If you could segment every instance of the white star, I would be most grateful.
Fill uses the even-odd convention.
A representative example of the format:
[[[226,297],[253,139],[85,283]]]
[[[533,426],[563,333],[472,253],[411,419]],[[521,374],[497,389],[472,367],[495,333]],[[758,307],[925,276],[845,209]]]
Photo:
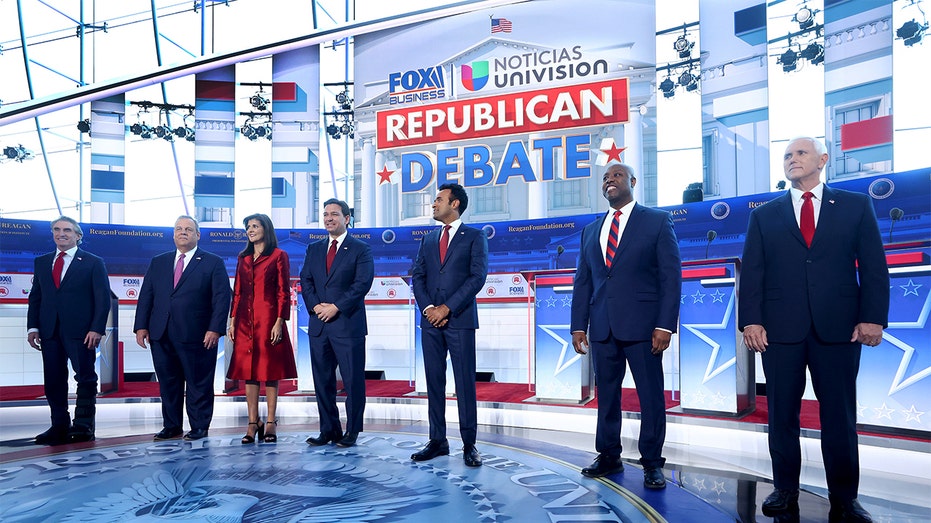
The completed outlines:
[[[727,397],[725,396],[719,391],[712,398],[712,404],[715,405],[721,405],[723,406],[727,400]]]
[[[704,384],[724,371],[736,364],[736,354],[731,358],[721,364],[716,368],[714,366],[717,360],[721,346],[707,335],[699,329],[714,330],[725,330],[730,320],[734,307],[734,300],[735,294],[732,292],[724,314],[720,323],[716,324],[682,324],[682,327],[688,330],[711,347],[712,351],[705,372],[702,382]]]
[[[866,405],[861,404],[858,400],[857,403],[857,416],[860,417],[864,417],[866,408],[867,408]]]
[[[693,481],[693,487],[697,489],[700,492],[706,489],[705,483],[705,479],[704,478],[698,479],[700,478],[695,478]]]
[[[889,331],[893,329],[924,329],[927,324],[928,317],[931,312],[931,293],[930,291],[915,321],[899,322],[889,322],[889,329],[883,333],[883,339],[900,349],[904,352],[889,391],[888,395],[898,392],[931,375],[931,365],[917,372],[906,378],[906,373],[916,352],[916,348],[893,336]]]
[[[906,415],[905,423],[913,420],[921,424],[920,416],[925,413],[921,411],[917,411],[913,404],[910,409],[901,411]]]
[[[876,419],[880,419],[885,417],[891,421],[891,415],[895,410],[887,407],[884,401],[882,408],[873,408],[876,412]]]
[[[916,284],[909,278],[907,285],[900,285],[899,287],[904,290],[903,297],[912,294],[919,297],[917,290],[923,286],[922,284]]]
[[[698,303],[703,303],[703,299],[705,295],[705,294],[701,293],[700,289],[699,289],[691,296],[693,300],[693,304]]]
[[[721,290],[719,289],[715,289],[714,293],[712,293],[712,297],[713,301],[712,303],[722,303],[723,305],[723,300],[726,295],[725,293],[721,292]]]
[[[554,296],[551,296],[551,297],[545,300],[547,308],[548,307],[555,307],[557,300]]]
[[[726,488],[725,487],[724,481],[718,482],[719,481],[714,481],[714,486],[711,490],[715,492],[715,493],[719,495],[727,492]]]
[[[571,357],[567,358],[568,349],[570,342],[564,339],[561,335],[556,332],[556,328],[562,331],[568,331],[570,325],[538,325],[538,327],[548,334],[552,338],[561,346],[560,354],[553,376],[557,376],[563,371],[571,366],[582,357],[580,354],[573,352]]]
[[[562,301],[562,306],[571,308],[572,301],[572,297],[570,296],[565,296]]]

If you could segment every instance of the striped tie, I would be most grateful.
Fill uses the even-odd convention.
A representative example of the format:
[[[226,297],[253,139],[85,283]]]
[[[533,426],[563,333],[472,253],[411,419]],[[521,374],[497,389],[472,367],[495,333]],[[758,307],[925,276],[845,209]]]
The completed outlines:
[[[615,255],[618,244],[619,234],[619,224],[621,212],[620,210],[616,210],[611,225],[606,252],[605,260],[606,266],[609,270],[611,268],[613,259]]]

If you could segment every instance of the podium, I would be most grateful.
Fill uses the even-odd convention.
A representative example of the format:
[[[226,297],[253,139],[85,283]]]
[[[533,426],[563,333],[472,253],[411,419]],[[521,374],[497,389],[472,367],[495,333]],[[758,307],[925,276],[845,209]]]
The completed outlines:
[[[570,328],[570,316],[575,269],[552,269],[554,270],[521,271],[529,283],[528,308],[530,331],[528,351],[532,357],[534,373],[535,396],[524,401],[550,403],[585,404],[593,398],[594,374],[590,354],[580,355],[573,350]]]
[[[106,331],[97,350],[95,362],[95,370],[98,376],[99,390],[100,395],[119,391],[121,365],[120,361],[121,355],[119,348],[119,330],[118,326],[119,312],[119,300],[111,290],[110,295],[110,308],[106,324]]]
[[[743,348],[739,341],[741,336],[737,327],[737,305],[736,284],[739,274],[740,262],[738,258],[716,259],[683,262],[679,328],[680,384],[681,401],[679,409],[684,412],[726,417],[740,417],[755,410],[755,368],[754,353]]]

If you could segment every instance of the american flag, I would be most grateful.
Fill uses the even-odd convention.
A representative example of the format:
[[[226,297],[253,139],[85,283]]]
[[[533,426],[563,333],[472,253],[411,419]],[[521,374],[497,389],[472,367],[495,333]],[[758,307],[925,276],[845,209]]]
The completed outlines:
[[[512,30],[512,25],[511,21],[505,18],[491,18],[491,33],[496,33],[501,32],[510,33]]]

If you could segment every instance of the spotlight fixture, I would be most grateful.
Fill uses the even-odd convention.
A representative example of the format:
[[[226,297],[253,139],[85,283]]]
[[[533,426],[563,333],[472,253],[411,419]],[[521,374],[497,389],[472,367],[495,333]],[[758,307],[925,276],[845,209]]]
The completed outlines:
[[[324,113],[325,116],[336,117],[325,128],[328,136],[333,139],[341,139],[344,135],[350,139],[354,139],[355,123],[353,119],[353,113],[350,111],[338,111],[334,112],[328,112]]]
[[[89,133],[91,129],[90,119],[85,119],[77,122],[77,129],[82,133]]]
[[[127,104],[141,106],[136,122],[130,125],[129,130],[132,134],[143,139],[160,138],[170,142],[174,141],[175,137],[182,138],[188,141],[194,141],[194,129],[187,124],[187,119],[193,116],[195,107],[191,105],[180,105],[157,103],[146,101],[132,101]],[[185,108],[188,112],[184,117],[184,126],[172,129],[169,124],[168,116],[170,111],[174,111]],[[148,117],[151,108],[158,108],[158,123],[154,122],[154,117]]]
[[[675,92],[675,84],[669,76],[660,83],[659,88],[665,98],[670,98],[674,96]]]
[[[790,48],[783,53],[778,57],[777,63],[782,64],[783,72],[789,72],[793,71],[797,69],[797,65],[799,55],[796,51]]]
[[[803,5],[797,12],[792,20],[798,23],[801,31],[804,31],[810,28],[814,25],[814,11],[807,7],[807,5]]]
[[[13,161],[22,162],[26,160],[34,158],[33,152],[25,148],[22,144],[18,144],[16,147],[8,146],[3,149],[3,154],[0,158],[3,161]]]
[[[678,37],[674,43],[674,48],[677,53],[679,58],[682,59],[688,58],[691,54],[691,51],[695,44],[687,39],[685,34]]]
[[[271,113],[267,112],[262,113],[248,112],[239,115],[248,117],[240,128],[240,132],[244,138],[254,141],[264,137],[268,140],[272,140],[272,128]]]
[[[919,24],[914,18],[909,21],[904,23],[900,28],[896,30],[896,34],[897,38],[902,39],[906,46],[912,46],[921,42],[924,34],[928,29],[929,25],[927,21],[923,25]]]
[[[349,97],[348,86],[345,90],[341,92],[336,95],[336,100],[339,105],[341,110],[346,111],[352,110],[353,99]]]
[[[694,77],[688,69],[679,75],[678,80],[678,85],[685,87],[694,82]]]
[[[824,48],[819,42],[811,42],[805,49],[801,51],[800,56],[808,61],[813,65],[818,65],[824,63]]]
[[[250,103],[256,110],[261,111],[266,111],[270,102],[265,96],[260,87],[260,91],[249,98]]]

